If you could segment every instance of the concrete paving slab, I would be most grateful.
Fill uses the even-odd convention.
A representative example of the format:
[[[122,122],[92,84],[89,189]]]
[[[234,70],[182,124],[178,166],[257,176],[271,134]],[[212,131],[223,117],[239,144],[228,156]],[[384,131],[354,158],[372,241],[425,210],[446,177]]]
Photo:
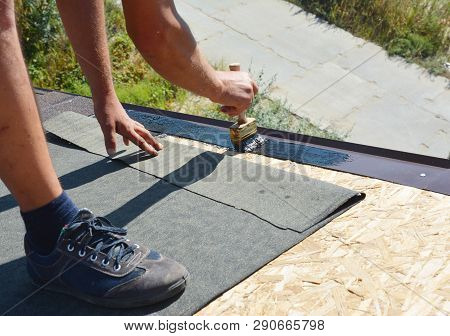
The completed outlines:
[[[336,58],[330,61],[347,71],[350,71],[357,67],[358,67],[377,55],[378,53],[383,52],[383,48],[375,44],[366,41],[353,48],[348,50],[341,54],[336,55]]]
[[[449,105],[450,101],[450,90],[446,90],[433,99],[427,99],[423,102],[422,106],[429,112],[434,114],[437,118],[445,120],[450,121],[450,109]]]
[[[360,45],[361,41],[352,37],[350,34],[346,33],[341,30],[318,22],[307,25],[299,25],[276,33],[260,41],[262,45],[273,50],[282,57],[290,60],[299,66],[305,69],[310,69],[318,65],[334,59],[337,55],[342,54]]]
[[[295,98],[290,101],[292,109],[298,116],[307,118],[314,121],[320,128],[329,128],[338,134],[344,136],[352,131],[353,124],[349,116],[353,113],[357,113],[361,107],[382,95],[384,91],[375,85],[347,72],[333,63],[326,63],[308,71],[307,71],[303,77],[292,77],[286,84],[280,83],[280,87],[284,87],[273,92],[280,98],[286,95]],[[352,95],[342,95],[342,92],[352,92]],[[320,99],[314,99],[321,91]],[[294,90],[299,87],[304,88],[301,90]]]
[[[232,10],[228,6],[209,13],[203,11],[204,7],[192,7],[204,13],[209,17],[237,32],[241,33],[251,40],[260,41],[273,35],[277,35],[283,33],[287,28],[291,28],[299,26],[306,26],[314,23],[314,18],[292,10],[294,7],[286,2],[281,2],[279,6],[273,8],[272,1],[249,1],[241,2],[239,6]],[[289,16],[285,15],[287,13],[291,14]]]
[[[203,12],[209,15],[219,11],[235,11],[240,9],[240,7],[245,6],[246,0],[235,0],[217,1],[213,1],[205,3],[205,1],[199,0],[180,0],[180,1],[188,4],[195,8],[199,9]]]
[[[244,70],[252,69],[254,75],[258,75],[261,70],[264,74],[263,81],[270,81],[275,75],[278,80],[286,80],[294,73],[300,73],[302,69],[280,66],[280,61],[279,57],[276,53],[269,51],[254,41],[248,39],[242,35],[231,30],[218,33],[205,40],[200,41],[199,45],[211,62],[217,61],[226,64],[237,62],[241,63],[241,68]],[[222,48],[229,45],[236,46],[232,48]],[[290,62],[286,60],[283,60],[283,65]]]
[[[371,81],[393,94],[402,98],[402,97],[420,106],[430,100],[432,100],[448,89],[449,82],[446,78],[431,76],[425,69],[421,68],[414,64],[408,64],[399,58],[389,58],[386,52],[381,52],[360,67],[354,70],[355,74],[368,81]]]
[[[382,99],[378,99],[367,105],[357,113],[353,114],[354,122],[353,130],[349,136],[348,141],[353,142],[360,142],[364,140],[379,143],[381,147],[401,150],[407,152],[411,152],[414,147],[414,152],[425,155],[431,151],[438,156],[447,158],[450,151],[450,123],[446,120],[438,118],[433,114],[421,108],[406,100],[399,102],[397,97],[393,95],[385,94]],[[393,129],[393,131],[386,131],[386,125]]]

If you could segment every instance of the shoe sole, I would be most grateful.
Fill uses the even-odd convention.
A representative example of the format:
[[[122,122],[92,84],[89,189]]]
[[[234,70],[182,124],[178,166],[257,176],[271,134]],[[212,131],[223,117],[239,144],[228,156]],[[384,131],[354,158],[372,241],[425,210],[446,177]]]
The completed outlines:
[[[125,301],[125,298],[116,299],[118,298],[105,298],[97,297],[67,289],[57,285],[49,284],[44,287],[44,289],[49,291],[63,294],[71,296],[92,304],[108,308],[125,309],[137,308],[140,307],[153,305],[164,301],[175,296],[184,291],[189,274],[188,274],[176,283],[172,285],[164,292],[156,296],[146,298],[141,296],[141,297]],[[43,286],[33,281],[34,286],[42,287]]]

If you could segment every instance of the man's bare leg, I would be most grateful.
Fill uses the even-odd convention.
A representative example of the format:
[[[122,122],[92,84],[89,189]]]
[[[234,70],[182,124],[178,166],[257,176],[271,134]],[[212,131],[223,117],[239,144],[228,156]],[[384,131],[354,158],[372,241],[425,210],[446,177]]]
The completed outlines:
[[[134,244],[115,235],[117,233],[125,235],[126,231],[108,226],[109,222],[85,209],[79,211],[67,195],[63,192],[50,159],[37,108],[26,70],[18,39],[14,13],[14,0],[1,0],[0,5],[0,176],[19,203],[27,231],[25,239],[25,248],[27,255],[27,269],[34,283],[47,289],[63,292],[94,303],[110,307],[125,308],[147,305],[162,301],[183,291],[186,285],[187,270],[180,264],[140,245]]]
[[[21,50],[15,22],[14,7],[14,0],[0,1],[0,131],[0,177],[18,202],[22,213],[45,205],[57,197],[63,192],[52,165],[41,124],[33,92],[29,80]]]

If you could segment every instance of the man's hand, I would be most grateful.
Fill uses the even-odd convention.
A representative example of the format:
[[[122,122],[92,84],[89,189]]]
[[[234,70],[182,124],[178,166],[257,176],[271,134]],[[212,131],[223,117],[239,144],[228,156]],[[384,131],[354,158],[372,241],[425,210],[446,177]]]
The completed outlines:
[[[87,78],[91,89],[94,103],[94,111],[103,131],[106,149],[111,156],[116,150],[116,133],[121,134],[126,145],[131,141],[149,154],[158,155],[157,151],[163,148],[142,125],[128,117],[114,92],[105,28],[104,9],[104,0],[75,1],[67,0],[58,0],[57,2],[65,28],[83,71]],[[80,26],[80,18],[83,18],[83,24]]]
[[[100,101],[99,102],[94,100],[94,109],[96,117],[99,122],[104,135],[106,149],[109,155],[113,155],[116,151],[116,133],[121,134],[125,145],[129,145],[130,141],[146,152],[157,157],[158,151],[163,148],[143,125],[133,120],[127,115],[122,106],[116,97]]]
[[[217,71],[216,74],[222,84],[222,90],[219,96],[215,99],[213,101],[217,103],[222,104],[221,111],[231,116],[234,116],[238,115],[249,108],[255,95],[258,93],[258,87],[247,72],[237,71]]]

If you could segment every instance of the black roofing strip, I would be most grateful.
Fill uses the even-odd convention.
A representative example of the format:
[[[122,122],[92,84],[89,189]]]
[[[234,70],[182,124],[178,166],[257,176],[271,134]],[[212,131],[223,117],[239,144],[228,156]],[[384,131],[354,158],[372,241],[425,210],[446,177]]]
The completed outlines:
[[[404,161],[445,168],[450,168],[450,160],[446,159],[411,153],[382,148],[359,144],[323,138],[267,128],[262,127],[258,127],[258,133],[275,138],[312,145],[327,147],[372,155]],[[127,109],[146,113],[150,113],[193,122],[224,128],[229,128],[232,124],[232,122],[191,115],[182,113],[150,108],[124,103],[123,106]]]

